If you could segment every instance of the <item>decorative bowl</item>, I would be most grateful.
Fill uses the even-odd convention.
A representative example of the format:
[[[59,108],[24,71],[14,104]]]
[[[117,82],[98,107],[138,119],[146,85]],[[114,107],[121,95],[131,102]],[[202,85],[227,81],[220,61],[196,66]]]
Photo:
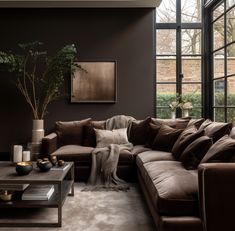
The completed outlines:
[[[42,161],[38,163],[38,165],[39,169],[43,172],[46,172],[50,170],[52,166],[52,165],[50,161]]]
[[[5,190],[4,194],[0,194],[0,199],[4,201],[11,201],[12,199],[12,195],[14,194],[9,193],[6,191]]]
[[[16,171],[18,174],[19,175],[26,175],[30,173],[32,171],[33,167],[33,163],[31,162],[18,162],[16,165]]]

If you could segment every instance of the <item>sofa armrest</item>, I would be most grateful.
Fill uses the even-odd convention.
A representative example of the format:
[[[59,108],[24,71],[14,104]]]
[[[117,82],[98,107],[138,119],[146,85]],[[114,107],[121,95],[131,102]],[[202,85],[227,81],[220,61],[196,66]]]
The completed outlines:
[[[219,231],[223,230],[230,231],[235,230],[234,211],[235,213],[235,163],[206,163],[200,165],[198,170],[199,188],[199,192],[200,210],[204,225],[206,231]]]
[[[52,153],[57,150],[58,146],[58,137],[56,133],[52,133],[46,136],[42,139],[42,155],[43,157],[47,157]]]

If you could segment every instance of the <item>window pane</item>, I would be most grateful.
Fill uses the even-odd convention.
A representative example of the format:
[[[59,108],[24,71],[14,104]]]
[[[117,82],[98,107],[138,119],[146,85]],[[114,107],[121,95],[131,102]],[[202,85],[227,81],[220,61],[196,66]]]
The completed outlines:
[[[199,106],[200,108],[201,104],[201,84],[182,84],[182,93],[183,99],[186,99],[188,101],[192,102],[192,103],[194,107]]]
[[[222,49],[214,53],[214,64],[213,62],[214,66],[214,78],[219,77],[223,77],[225,75],[224,70],[224,49]]]
[[[197,82],[201,82],[201,57],[194,57],[196,56],[191,57],[187,56],[188,57],[182,57],[182,72],[184,76],[183,81],[184,82],[193,82],[191,81]]]
[[[224,106],[224,102],[225,96],[224,97],[225,89],[225,84],[224,79],[222,79],[214,81],[214,106]]]
[[[227,75],[235,74],[235,43],[230,45],[227,48]]]
[[[224,4],[222,4],[218,6],[213,12],[213,20],[214,20],[218,17],[223,13],[224,13]]]
[[[168,0],[166,1],[162,1],[160,5],[157,9],[156,12],[156,22],[163,23],[172,23],[176,22],[176,0]]]
[[[200,22],[201,20],[201,0],[181,0],[181,11],[182,9],[181,17],[181,21],[184,22]]]
[[[157,84],[157,105],[159,106],[163,106],[168,107],[171,102],[174,101],[175,101],[176,95],[176,85],[174,84]]]
[[[214,111],[214,121],[223,122],[225,121],[225,109],[223,108],[215,108]]]
[[[227,105],[230,106],[235,106],[235,76],[227,78]],[[234,115],[235,117],[235,114]]]
[[[170,56],[166,57],[157,57],[156,64],[157,62],[157,67],[156,69],[157,73],[156,78],[157,76],[157,82],[176,82],[176,58],[175,56],[171,57]]]
[[[227,111],[227,122],[233,122],[234,124],[235,120],[235,108],[228,108]]]
[[[192,108],[194,109],[190,110],[189,115],[190,117],[197,118],[201,118],[202,116],[202,109],[200,108]]]
[[[201,54],[201,30],[199,29],[183,29],[182,32],[182,54]]]
[[[224,46],[224,17],[219,18],[217,21],[216,20],[213,24],[213,38],[214,36],[213,49],[215,50],[223,46]]]
[[[168,108],[165,109],[161,108],[157,108],[157,118],[163,118],[164,119],[171,118],[171,110]]]
[[[229,42],[235,41],[235,7],[231,9],[227,14],[227,26],[226,30],[227,36],[227,43],[231,43]]]
[[[227,9],[234,5],[235,4],[235,0],[226,0],[226,7]]]
[[[156,40],[157,48],[156,50],[158,55],[161,54],[168,54],[172,55],[176,54],[176,30],[171,30],[166,29],[162,30],[157,30],[157,34],[156,36],[157,42]]]

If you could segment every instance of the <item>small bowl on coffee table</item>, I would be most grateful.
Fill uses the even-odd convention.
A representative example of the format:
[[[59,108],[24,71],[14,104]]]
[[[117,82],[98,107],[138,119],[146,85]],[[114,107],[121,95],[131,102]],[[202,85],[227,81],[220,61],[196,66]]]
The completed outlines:
[[[33,163],[31,162],[20,162],[16,163],[16,171],[18,174],[19,175],[27,175],[32,171],[33,167]]]

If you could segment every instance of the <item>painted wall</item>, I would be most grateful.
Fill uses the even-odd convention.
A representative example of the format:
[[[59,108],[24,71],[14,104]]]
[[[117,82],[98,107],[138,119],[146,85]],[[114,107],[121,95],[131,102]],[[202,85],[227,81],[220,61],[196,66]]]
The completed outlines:
[[[67,94],[57,101],[52,103],[48,109],[48,114],[45,118],[45,126],[47,133],[54,128],[54,121],[63,120],[77,120],[88,117],[96,119],[104,119],[117,114],[124,114],[133,116],[137,118],[143,118],[149,115],[154,116],[155,83],[154,30],[154,9],[0,9],[0,26],[1,30],[0,41],[0,50],[16,49],[16,44],[20,42],[25,42],[38,40],[44,42],[46,47],[51,54],[66,44],[73,43],[78,44],[79,60],[98,60],[113,59],[117,60],[117,103],[113,104],[71,104],[69,101],[70,79],[67,80],[64,87]],[[5,152],[9,151],[12,144],[30,141],[31,136],[32,116],[30,109],[15,87],[10,83],[10,79],[8,75],[0,72],[0,127],[1,131],[0,146],[0,152]]]

